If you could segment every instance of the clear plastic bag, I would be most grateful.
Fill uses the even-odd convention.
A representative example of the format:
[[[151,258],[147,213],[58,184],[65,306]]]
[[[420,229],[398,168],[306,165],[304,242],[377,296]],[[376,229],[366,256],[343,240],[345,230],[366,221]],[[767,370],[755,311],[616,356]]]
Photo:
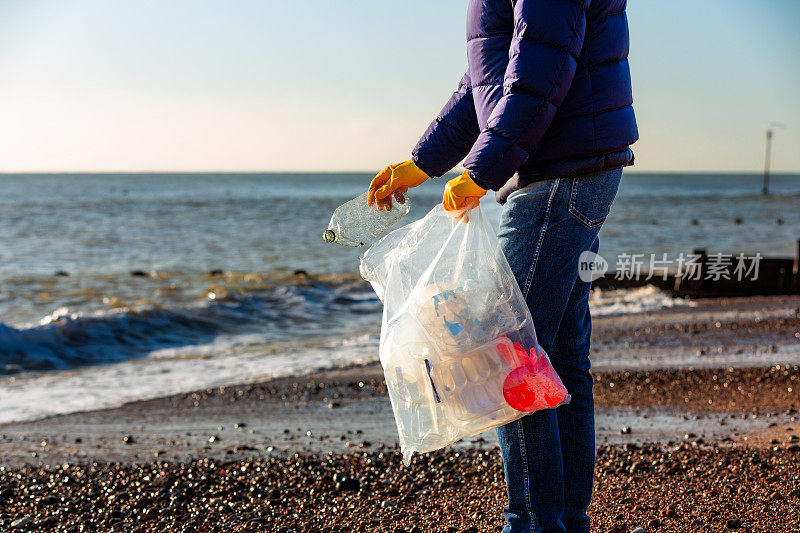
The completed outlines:
[[[478,207],[469,212],[469,222],[460,222],[438,205],[425,218],[389,233],[361,256],[361,276],[370,282],[384,304],[380,346],[380,356],[397,425],[404,461],[407,465],[413,453],[436,450],[456,441],[508,423],[538,409],[555,407],[569,401],[569,395],[537,340],[529,310],[492,228]]]

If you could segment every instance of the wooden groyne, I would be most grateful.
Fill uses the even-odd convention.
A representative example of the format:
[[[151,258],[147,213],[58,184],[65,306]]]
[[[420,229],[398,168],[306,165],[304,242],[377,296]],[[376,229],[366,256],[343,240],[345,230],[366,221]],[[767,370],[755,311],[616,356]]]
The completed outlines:
[[[800,294],[800,240],[797,240],[797,253],[794,258],[767,257],[757,256],[756,276],[753,271],[743,277],[732,272],[737,257],[731,253],[724,256],[732,259],[730,273],[720,276],[718,262],[720,254],[709,255],[706,250],[695,250],[691,272],[662,271],[654,272],[643,270],[635,275],[618,271],[609,271],[602,277],[593,282],[593,286],[605,289],[614,289],[629,288],[653,285],[676,296],[696,298]],[[753,267],[752,261],[748,266]]]

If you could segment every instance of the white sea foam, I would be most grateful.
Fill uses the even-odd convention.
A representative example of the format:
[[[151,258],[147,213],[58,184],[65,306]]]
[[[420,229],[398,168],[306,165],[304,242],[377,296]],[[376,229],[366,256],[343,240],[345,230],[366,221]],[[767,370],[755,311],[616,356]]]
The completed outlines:
[[[590,308],[593,316],[605,316],[642,313],[655,310],[676,307],[691,307],[696,305],[688,299],[675,298],[651,285],[629,289],[604,291],[598,288],[593,289],[590,298]]]
[[[224,385],[265,380],[275,377],[304,375],[325,369],[369,362],[377,359],[378,341],[376,336],[364,336],[312,348],[299,346],[277,353],[266,355],[238,341],[225,355],[219,355],[223,346],[219,344],[157,351],[147,358],[131,360],[111,365],[92,366],[73,370],[20,375],[0,379],[0,423],[37,419],[48,416],[118,406],[131,401],[148,399]]]

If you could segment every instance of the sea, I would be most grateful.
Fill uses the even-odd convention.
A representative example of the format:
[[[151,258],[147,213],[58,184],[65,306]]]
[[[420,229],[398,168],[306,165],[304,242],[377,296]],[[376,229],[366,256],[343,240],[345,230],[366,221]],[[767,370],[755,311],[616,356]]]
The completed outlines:
[[[311,372],[377,360],[382,303],[358,274],[360,249],[324,243],[321,236],[335,207],[364,192],[372,176],[365,173],[143,173],[135,174],[0,174],[0,423],[113,406],[132,401],[224,385]],[[673,258],[700,248],[714,252],[793,257],[800,234],[800,175],[773,175],[770,196],[761,195],[761,176],[741,174],[628,174],[624,177],[614,208],[602,231],[600,253],[612,266],[624,254],[666,254]],[[639,313],[683,303],[650,288],[593,293],[591,304],[594,315]],[[422,218],[440,199],[444,179],[431,180],[410,192],[412,210],[400,225]],[[481,206],[496,224],[501,209],[489,194]]]

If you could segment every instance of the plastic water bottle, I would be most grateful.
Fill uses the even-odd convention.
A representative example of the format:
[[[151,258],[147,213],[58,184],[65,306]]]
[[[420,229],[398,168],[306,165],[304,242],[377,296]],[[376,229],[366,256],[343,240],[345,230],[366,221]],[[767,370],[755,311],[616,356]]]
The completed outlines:
[[[367,192],[340,206],[335,210],[327,228],[322,237],[326,242],[340,244],[345,246],[358,247],[362,246],[382,233],[410,212],[410,200],[398,193],[392,197],[392,210],[378,210],[376,205],[367,205]]]

